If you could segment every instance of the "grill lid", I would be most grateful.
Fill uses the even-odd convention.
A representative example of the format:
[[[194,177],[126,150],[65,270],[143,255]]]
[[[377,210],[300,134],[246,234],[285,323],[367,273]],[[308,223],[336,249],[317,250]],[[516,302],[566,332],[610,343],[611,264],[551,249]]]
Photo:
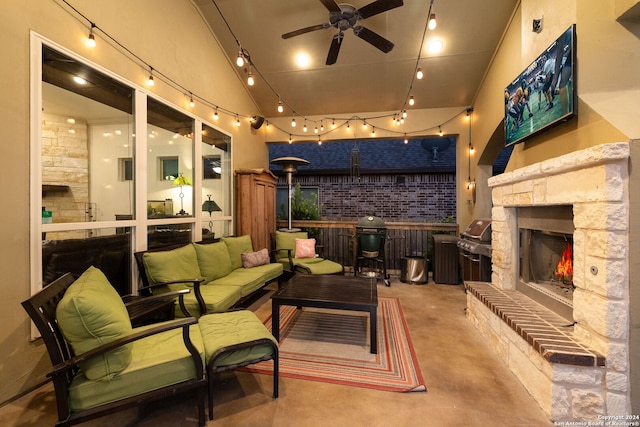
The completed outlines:
[[[359,219],[356,225],[357,228],[378,229],[382,229],[386,228],[385,222],[380,218],[372,215],[368,215]]]
[[[481,242],[491,242],[491,218],[479,218],[472,221],[465,230],[462,236],[469,239],[477,240]]]

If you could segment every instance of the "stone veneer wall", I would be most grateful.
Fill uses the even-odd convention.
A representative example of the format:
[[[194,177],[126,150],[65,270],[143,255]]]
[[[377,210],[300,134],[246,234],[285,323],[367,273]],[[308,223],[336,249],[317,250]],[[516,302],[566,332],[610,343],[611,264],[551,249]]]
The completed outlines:
[[[574,314],[573,339],[603,355],[606,359],[605,367],[586,367],[547,362],[535,349],[471,294],[467,294],[469,319],[487,339],[552,420],[598,422],[602,420],[599,416],[622,416],[630,414],[629,369],[629,336],[628,217],[628,168],[629,146],[626,142],[601,145],[575,152],[490,178],[489,185],[492,189],[492,286],[505,290],[514,289],[518,273],[518,235],[516,216],[517,206],[573,205],[574,219]]]
[[[69,186],[69,191],[63,192],[49,192],[43,197],[42,204],[48,210],[52,211],[53,222],[80,222],[85,221],[86,204],[89,200],[88,137],[88,127],[86,122],[78,120],[74,123],[68,123],[65,117],[52,114],[44,113],[42,127],[42,184],[65,185]],[[54,233],[46,236],[51,239]]]

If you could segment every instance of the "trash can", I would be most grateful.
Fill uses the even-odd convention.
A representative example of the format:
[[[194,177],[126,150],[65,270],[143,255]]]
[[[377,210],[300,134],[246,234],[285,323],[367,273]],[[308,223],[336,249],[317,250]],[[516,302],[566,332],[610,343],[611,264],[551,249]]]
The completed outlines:
[[[408,256],[406,257],[402,257],[401,262],[401,274],[400,279],[403,283],[416,284],[426,284],[428,281],[427,259],[419,256]]]
[[[459,239],[455,236],[444,234],[433,235],[433,279],[435,283],[442,284],[454,284],[456,285],[460,283],[459,266],[459,256],[457,244]]]

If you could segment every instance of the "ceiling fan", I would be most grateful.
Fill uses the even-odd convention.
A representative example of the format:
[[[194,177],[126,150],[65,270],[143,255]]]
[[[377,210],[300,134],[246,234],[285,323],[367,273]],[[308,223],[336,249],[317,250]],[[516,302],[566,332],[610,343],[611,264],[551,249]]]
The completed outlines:
[[[340,49],[345,30],[352,29],[355,35],[364,40],[385,53],[387,53],[393,49],[394,44],[378,34],[360,25],[355,25],[360,21],[403,5],[403,0],[377,0],[357,10],[353,5],[345,3],[338,4],[333,0],[320,0],[330,13],[328,23],[320,24],[304,28],[298,30],[283,34],[282,38],[286,39],[317,30],[326,29],[333,27],[339,30],[334,36],[327,56],[326,65],[331,65],[336,63]]]

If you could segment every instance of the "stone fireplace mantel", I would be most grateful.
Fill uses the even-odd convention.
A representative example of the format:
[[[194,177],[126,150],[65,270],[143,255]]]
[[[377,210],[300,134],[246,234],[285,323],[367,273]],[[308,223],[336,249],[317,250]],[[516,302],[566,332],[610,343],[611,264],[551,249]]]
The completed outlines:
[[[573,314],[575,323],[570,339],[604,357],[604,366],[577,366],[546,359],[533,346],[483,303],[474,292],[467,292],[468,318],[490,342],[500,356],[538,402],[553,421],[597,421],[599,415],[630,414],[629,369],[629,287],[628,268],[629,238],[628,168],[630,148],[628,143],[610,143],[587,148],[490,178],[488,182],[492,192],[492,277],[490,286],[497,290],[510,291],[515,289],[519,274],[517,207],[572,205],[574,228],[573,268],[574,272]]]

